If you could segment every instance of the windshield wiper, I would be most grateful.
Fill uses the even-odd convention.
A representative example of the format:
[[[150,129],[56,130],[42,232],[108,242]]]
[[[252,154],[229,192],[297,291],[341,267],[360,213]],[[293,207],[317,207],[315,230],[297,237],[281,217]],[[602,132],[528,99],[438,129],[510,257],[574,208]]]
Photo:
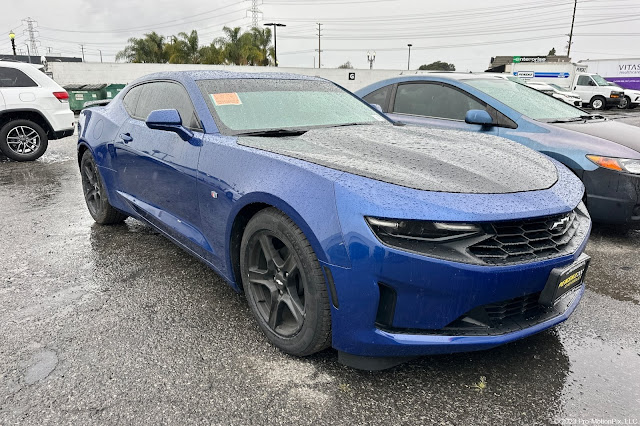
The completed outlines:
[[[236,134],[235,136],[246,136],[269,137],[275,137],[298,136],[302,135],[307,132],[307,130],[299,129],[271,129],[267,130],[249,132],[245,132]]]
[[[591,114],[587,114],[589,115],[583,115],[576,117],[566,118],[547,121],[549,123],[565,123],[572,122],[585,121],[599,119],[605,119],[607,118],[601,115]]]
[[[345,127],[352,126],[367,125],[371,125],[374,123],[360,122],[352,122],[354,123],[349,123],[339,124],[328,126],[329,127]]]

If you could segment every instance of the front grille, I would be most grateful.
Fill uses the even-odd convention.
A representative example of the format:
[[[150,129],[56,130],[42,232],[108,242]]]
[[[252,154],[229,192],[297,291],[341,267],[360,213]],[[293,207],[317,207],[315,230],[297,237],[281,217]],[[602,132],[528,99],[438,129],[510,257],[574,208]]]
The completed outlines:
[[[538,301],[540,296],[540,292],[508,300],[503,302],[485,305],[482,307],[490,323],[501,323],[507,320],[518,318],[528,319],[538,314],[541,307]]]
[[[468,247],[468,251],[486,264],[499,265],[513,264],[546,259],[572,253],[583,239],[578,236],[585,234],[580,228],[585,217],[577,209],[567,214],[550,216],[534,219],[500,222],[484,225],[489,237]]]

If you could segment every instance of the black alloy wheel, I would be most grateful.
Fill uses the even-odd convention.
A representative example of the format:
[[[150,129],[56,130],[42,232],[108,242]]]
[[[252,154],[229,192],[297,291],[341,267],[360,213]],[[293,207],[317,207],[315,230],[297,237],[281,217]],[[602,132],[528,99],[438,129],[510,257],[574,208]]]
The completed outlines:
[[[248,223],[242,238],[240,263],[244,290],[250,307],[261,329],[271,342],[286,353],[299,356],[309,355],[325,348],[330,345],[330,308],[325,279],[314,251],[302,232],[291,219],[275,208],[268,208],[257,213]]]
[[[293,252],[279,238],[268,231],[263,231],[252,240],[249,254],[248,275],[249,287],[248,291],[252,293],[262,319],[267,322],[271,330],[281,337],[291,337],[298,333],[304,324],[305,312],[305,280],[301,275],[298,262]]]
[[[83,155],[80,166],[82,184],[85,201],[88,209],[91,215],[96,222],[100,224],[111,224],[120,223],[129,217],[111,206],[107,198],[103,182],[98,170],[97,166],[90,152],[87,150]]]

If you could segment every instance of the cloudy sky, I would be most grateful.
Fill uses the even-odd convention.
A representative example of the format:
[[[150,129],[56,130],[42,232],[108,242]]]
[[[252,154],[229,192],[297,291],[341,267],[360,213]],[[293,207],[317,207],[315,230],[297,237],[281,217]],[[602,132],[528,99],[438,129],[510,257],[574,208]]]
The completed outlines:
[[[545,55],[554,46],[559,53],[565,53],[574,5],[574,0],[451,0],[446,2],[429,0],[259,0],[260,22],[280,22],[288,26],[278,30],[278,55],[281,66],[313,67],[318,60],[317,23],[322,23],[322,67],[335,67],[349,60],[357,68],[368,68],[367,51],[376,52],[375,69],[407,69],[408,43],[412,43],[411,68],[438,60],[454,63],[458,70],[483,71],[495,55]],[[0,39],[0,53],[10,53],[9,32],[14,30],[18,47],[26,53],[25,18],[30,17],[37,21],[39,54],[50,52],[67,56],[81,56],[80,44],[84,44],[86,61],[99,61],[101,51],[105,62],[114,60],[115,53],[125,47],[128,37],[139,37],[152,30],[167,36],[183,31],[198,30],[201,44],[207,44],[222,34],[222,26],[239,26],[245,29],[251,26],[251,0],[19,0],[6,0],[0,18],[0,31],[7,35]],[[640,57],[640,0],[578,0],[572,55],[573,60],[600,58]]]

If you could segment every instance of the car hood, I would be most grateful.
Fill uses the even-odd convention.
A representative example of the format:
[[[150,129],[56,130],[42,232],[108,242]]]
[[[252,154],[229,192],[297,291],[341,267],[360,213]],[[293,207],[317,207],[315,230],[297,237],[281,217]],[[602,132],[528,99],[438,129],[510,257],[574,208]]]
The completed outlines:
[[[565,129],[601,138],[619,144],[636,151],[640,153],[640,128],[630,125],[610,120],[604,120],[606,121],[558,123],[554,123],[551,125]],[[593,152],[593,154],[602,154],[599,152]]]
[[[556,166],[544,156],[523,146],[495,136],[468,132],[420,127],[401,127],[386,125],[362,125],[354,126],[314,129],[300,136],[270,137],[240,136],[237,141],[241,145],[292,157],[338,170],[418,190],[458,193],[512,193],[548,189],[556,183],[558,178]]]

